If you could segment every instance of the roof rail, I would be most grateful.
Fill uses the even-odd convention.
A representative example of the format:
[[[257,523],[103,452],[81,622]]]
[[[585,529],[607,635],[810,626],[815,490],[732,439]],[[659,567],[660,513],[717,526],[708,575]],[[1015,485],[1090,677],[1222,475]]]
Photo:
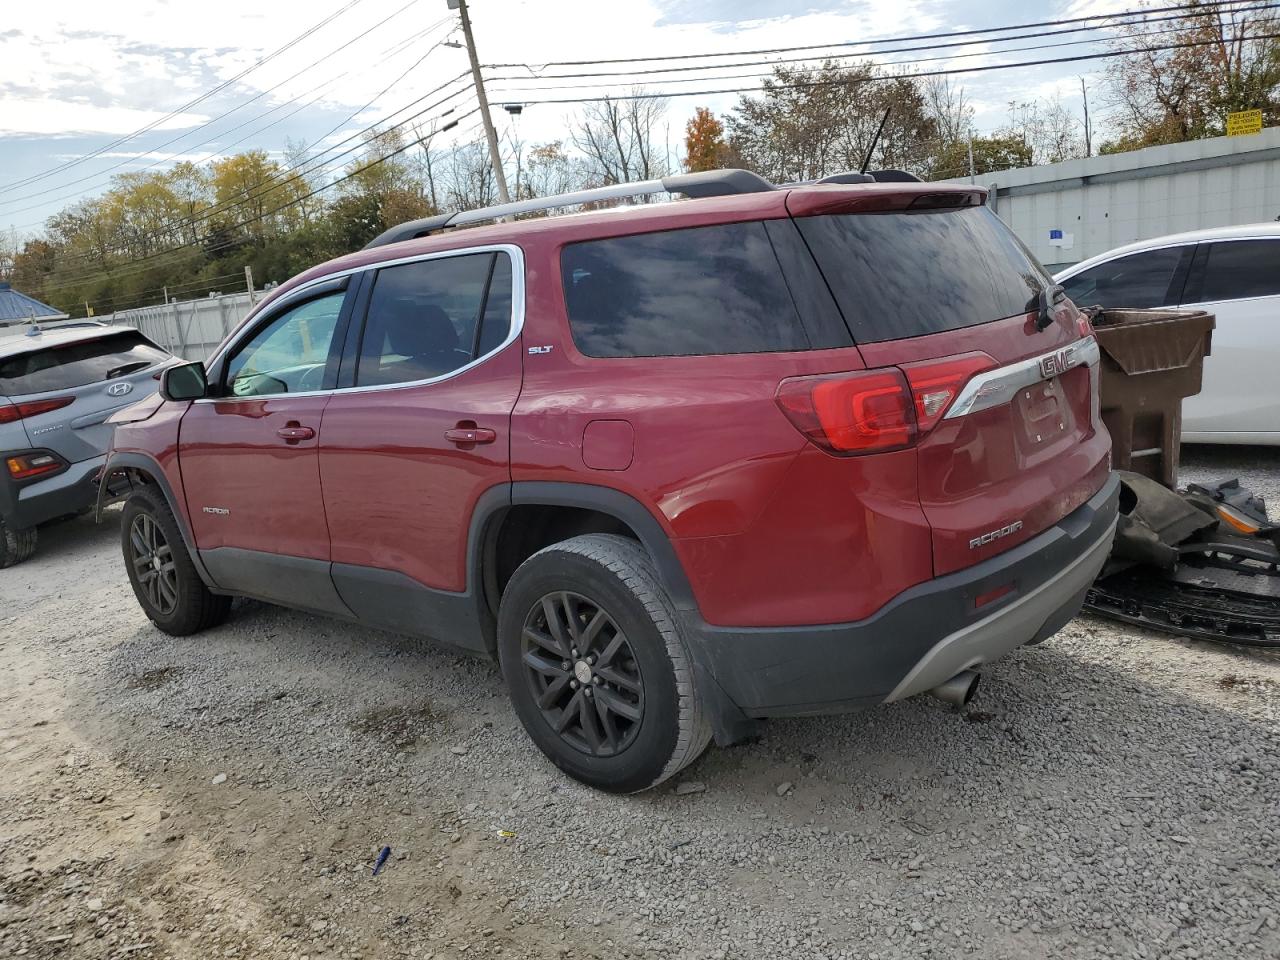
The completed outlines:
[[[669,176],[664,178],[613,185],[429,217],[407,222],[388,229],[368,243],[364,249],[368,249],[425,236],[436,230],[492,219],[567,206],[660,193],[681,193],[694,198],[772,191],[775,185],[746,170],[728,169]]]
[[[526,213],[615,199],[664,193],[680,193],[692,198],[701,198],[773,191],[780,188],[754,173],[739,169],[725,169],[667,176],[663,178],[612,185],[412,220],[388,229],[368,243],[364,250],[422,237],[441,229]],[[880,179],[879,174],[842,173],[823,178],[818,183],[865,183]],[[916,178],[898,171],[881,171],[894,179]]]

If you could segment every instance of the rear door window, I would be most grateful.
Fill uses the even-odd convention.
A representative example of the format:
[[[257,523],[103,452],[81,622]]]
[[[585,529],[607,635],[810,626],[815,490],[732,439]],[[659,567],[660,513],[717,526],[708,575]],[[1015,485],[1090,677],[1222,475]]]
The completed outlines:
[[[568,244],[561,253],[562,279],[572,336],[578,349],[586,356],[605,358],[739,354],[811,349],[812,345],[798,314],[765,224],[758,221],[651,233]]]
[[[61,344],[0,358],[0,395],[15,396],[74,388],[104,381],[144,369],[167,359],[169,355],[135,329],[107,334],[93,339]]]
[[[485,252],[426,260],[379,269],[367,309],[356,379],[357,386],[384,385],[416,382],[447,375],[500,346],[509,336],[512,313],[512,269],[509,255],[504,252]]]
[[[1117,258],[1084,271],[1066,280],[1062,284],[1068,297],[1079,306],[1101,306],[1108,309],[1126,308],[1141,309],[1166,306],[1177,303],[1187,264],[1194,250],[1192,245],[1145,251]]]
[[[1203,245],[1203,261],[1197,261],[1192,282],[1188,284],[1187,302],[1212,302],[1280,295],[1280,239],[1258,239],[1214,243]]]
[[[992,321],[1037,309],[1040,292],[1052,282],[1047,273],[1010,230],[985,206],[971,208],[803,217],[796,221],[827,281],[856,341],[873,342],[920,336]]]

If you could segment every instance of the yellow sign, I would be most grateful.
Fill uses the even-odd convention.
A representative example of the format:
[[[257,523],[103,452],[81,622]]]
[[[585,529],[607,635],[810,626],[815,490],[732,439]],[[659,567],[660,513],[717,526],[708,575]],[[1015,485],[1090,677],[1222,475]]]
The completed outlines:
[[[1227,121],[1226,132],[1227,136],[1235,136],[1259,133],[1262,129],[1262,109],[1256,109],[1227,114]]]

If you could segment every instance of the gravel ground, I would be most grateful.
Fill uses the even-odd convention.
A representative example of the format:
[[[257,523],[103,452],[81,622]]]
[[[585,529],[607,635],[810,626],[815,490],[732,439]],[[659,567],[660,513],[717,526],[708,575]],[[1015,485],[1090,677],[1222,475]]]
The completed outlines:
[[[1047,644],[1012,656],[988,670],[977,699],[961,713],[922,698],[850,716],[771,723],[759,742],[709,753],[677,782],[644,796],[599,795],[562,777],[535,753],[509,709],[495,667],[416,642],[254,603],[238,603],[228,624],[196,638],[170,640],[144,620],[129,591],[118,555],[118,511],[98,527],[83,519],[47,529],[35,560],[0,574],[0,956],[97,958],[578,957],[889,958],[1280,957],[1280,655],[1183,641],[1082,617]],[[1187,479],[1240,475],[1279,501],[1280,452],[1203,449],[1183,455]],[[393,854],[376,878],[369,867],[384,844]]]

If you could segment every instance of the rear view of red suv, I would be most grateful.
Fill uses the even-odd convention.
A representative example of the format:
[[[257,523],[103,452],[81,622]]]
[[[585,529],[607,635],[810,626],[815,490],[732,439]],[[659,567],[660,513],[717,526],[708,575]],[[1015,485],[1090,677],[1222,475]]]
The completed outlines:
[[[838,712],[932,691],[957,703],[970,696],[981,664],[1056,632],[1078,609],[1110,546],[1118,501],[1097,401],[1097,348],[1086,322],[974,189],[841,176],[835,182],[778,187],[738,170],[632,184],[404,224],[357,253],[309,270],[277,290],[205,363],[171,368],[159,397],[118,426],[108,469],[132,480],[123,520],[124,559],[140,605],[161,630],[181,636],[220,622],[236,594],[454,643],[499,660],[516,711],[534,742],[565,773],[605,790],[652,788],[694,760],[713,737],[724,745],[748,735],[762,718]],[[563,205],[666,191],[691,200],[451,230],[446,228]]]

